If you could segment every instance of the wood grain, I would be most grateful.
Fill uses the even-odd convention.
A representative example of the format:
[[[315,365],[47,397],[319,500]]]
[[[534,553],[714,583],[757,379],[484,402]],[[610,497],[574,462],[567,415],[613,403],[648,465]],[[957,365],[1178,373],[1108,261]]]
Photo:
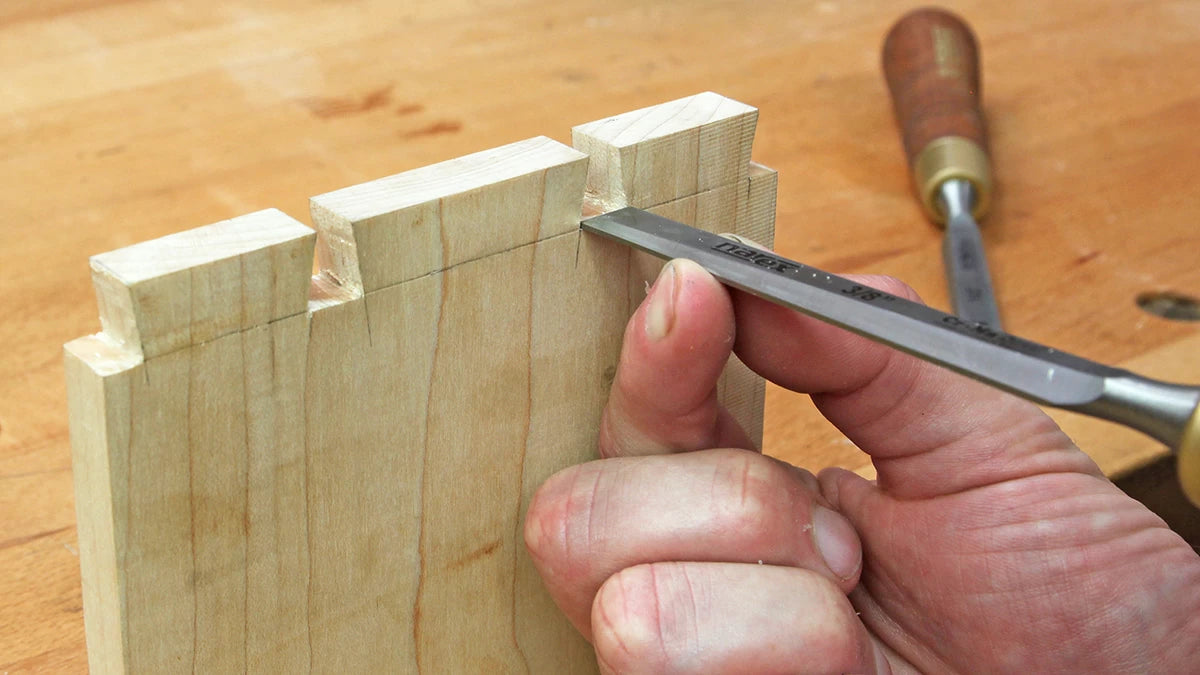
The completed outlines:
[[[0,672],[83,672],[86,663],[61,344],[100,328],[86,260],[96,253],[274,206],[302,218],[312,195],[542,134],[569,143],[569,126],[707,90],[716,90],[760,109],[755,158],[779,171],[777,250],[830,271],[890,273],[906,279],[930,304],[947,308],[938,230],[927,222],[912,193],[879,61],[884,34],[913,3],[896,0],[647,3],[620,1],[394,3],[381,0],[189,3],[106,0],[52,0],[0,6],[0,55],[7,93],[0,102],[0,229],[5,254],[0,269],[0,632]],[[1200,295],[1194,214],[1200,213],[1200,166],[1186,159],[1200,154],[1200,5],[1189,0],[1063,2],[962,0],[952,7],[974,27],[986,65],[986,112],[998,191],[983,234],[1008,328],[1040,342],[1165,379],[1200,382],[1200,333],[1195,326],[1141,313],[1133,298],[1153,289]],[[764,444],[768,451],[813,469],[833,464],[863,469],[866,458],[813,410],[807,398],[769,387]],[[1069,431],[1108,473],[1124,471],[1164,452],[1154,441],[1095,420],[1066,416]]]
[[[630,298],[630,251],[579,232],[586,182],[613,183],[603,172],[634,176],[621,186],[697,223],[768,234],[773,218],[775,172],[749,162],[755,109],[708,93],[582,127],[608,129],[616,119],[626,157],[652,161],[590,164],[588,155],[541,136],[314,197],[312,211],[318,234],[277,211],[264,211],[94,256],[92,264],[104,331],[66,345],[89,663],[96,672],[593,672],[592,652],[545,594],[523,546],[522,517],[537,486],[558,469],[592,458],[625,322],[640,298]],[[761,437],[764,383],[741,366],[728,372],[719,389],[731,410]],[[622,120],[654,122],[631,135]],[[308,282],[316,240],[320,272]],[[609,137],[600,132],[588,138],[597,151]]]
[[[104,334],[148,359],[190,345],[197,345],[304,312],[315,236],[311,229],[276,210],[264,210],[202,228],[193,229],[92,257],[90,262]],[[201,264],[197,264],[199,250],[205,252]]]
[[[299,595],[308,560],[304,545],[304,474],[295,470],[303,455],[303,411],[307,333],[306,306],[315,232],[279,212],[266,211],[140,244],[92,259],[107,331],[66,344],[81,563],[92,669],[98,672],[161,672],[185,665],[196,671],[244,671],[268,649],[296,658],[304,653],[295,639],[305,639]]]
[[[758,115],[757,109],[711,92],[696,95],[580,125],[572,128],[572,144],[590,157],[584,207],[588,213],[600,213],[632,205],[711,232],[727,232],[751,238],[768,247],[773,243],[777,176],[773,170],[750,161]],[[762,445],[765,382],[733,357],[723,372],[717,389],[723,401],[754,442]],[[663,261],[648,254],[632,251],[628,260],[628,303],[636,308],[662,267]]]
[[[336,267],[329,270],[355,298],[323,303],[313,311],[308,362],[308,473],[312,489],[309,531],[312,566],[309,624],[324,627],[310,644],[314,670],[453,672],[483,670],[514,672],[538,665],[568,673],[590,668],[590,649],[545,607],[552,604],[539,586],[516,581],[532,577],[519,534],[523,507],[537,484],[555,470],[592,456],[606,370],[614,365],[627,308],[622,296],[614,305],[611,289],[624,278],[610,274],[623,255],[617,248],[577,240],[587,157],[547,138],[537,138],[313,198],[314,217],[336,260],[355,260],[361,281]],[[582,415],[545,418],[531,404],[562,379],[574,383]],[[543,295],[565,293],[597,311],[584,315],[547,311]],[[380,631],[397,637],[385,650],[374,644]],[[568,363],[542,357],[533,345],[544,345]],[[532,438],[535,417],[549,428]],[[560,276],[570,264],[576,273]]]

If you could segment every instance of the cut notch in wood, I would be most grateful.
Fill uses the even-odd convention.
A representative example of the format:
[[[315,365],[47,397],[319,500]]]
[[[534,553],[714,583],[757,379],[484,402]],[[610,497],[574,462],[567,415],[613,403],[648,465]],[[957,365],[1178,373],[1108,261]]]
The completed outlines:
[[[149,358],[304,312],[307,305],[315,231],[277,210],[269,209],[134,245],[91,257],[91,267],[103,332],[120,346]]]
[[[757,119],[757,109],[711,92],[696,95],[576,126],[572,131],[573,146],[591,157],[586,199],[597,213],[627,206],[649,208],[732,184],[746,177]]]
[[[166,245],[152,242],[97,258],[97,289],[114,335],[82,338],[66,345],[66,355],[86,622],[92,671],[160,672],[184,663],[199,671],[513,672],[595,672],[593,653],[547,596],[521,542],[522,518],[536,487],[557,470],[594,457],[600,415],[619,353],[621,333],[644,281],[627,248],[597,238],[574,236],[588,179],[588,155],[541,137],[312,199],[327,266],[307,290],[314,233],[306,227],[277,238],[239,233],[287,256],[274,270],[256,247],[192,249],[176,264],[153,258]],[[625,165],[636,178],[622,189],[652,199],[681,219],[771,242],[775,172],[748,167],[753,128],[742,105],[708,94],[667,105],[659,131],[610,151],[615,158],[659,158]],[[735,362],[719,384],[721,395],[753,437],[761,435],[762,383]],[[144,346],[144,354],[116,347],[116,338]]]
[[[537,137],[313,197],[311,201],[312,217],[321,235],[318,251],[320,267],[342,284],[357,293],[370,292],[506,249],[513,241],[532,242],[570,231],[578,226],[579,214],[574,185],[583,181],[587,165],[587,156],[547,137]],[[525,196],[523,202],[508,202],[514,194]],[[501,223],[495,218],[501,212],[511,219]]]

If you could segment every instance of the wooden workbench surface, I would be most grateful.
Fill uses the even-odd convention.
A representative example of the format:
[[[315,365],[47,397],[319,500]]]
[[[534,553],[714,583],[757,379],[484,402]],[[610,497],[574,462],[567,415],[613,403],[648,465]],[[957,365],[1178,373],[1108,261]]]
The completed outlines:
[[[307,222],[309,196],[539,134],[568,142],[571,125],[710,89],[761,108],[754,159],[780,171],[776,248],[787,255],[834,272],[879,272],[903,277],[932,305],[946,306],[939,233],[923,219],[912,193],[877,60],[886,27],[914,3],[858,0],[650,3],[634,0],[534,2],[257,1],[48,0],[0,5],[0,242],[0,672],[82,671],[86,668],[61,343],[99,329],[87,256],[157,236],[273,206]],[[1200,324],[1164,320],[1139,310],[1134,297],[1162,290],[1200,296],[1200,4],[1190,0],[1015,0],[1001,2],[951,2],[973,25],[980,40],[998,191],[984,233],[1007,329],[1032,339],[1164,379],[1200,381]],[[767,400],[766,449],[812,469],[835,463],[861,469],[864,457],[814,414],[807,399],[771,388]],[[1060,415],[1065,427],[1112,474],[1163,452],[1155,443],[1113,425]]]

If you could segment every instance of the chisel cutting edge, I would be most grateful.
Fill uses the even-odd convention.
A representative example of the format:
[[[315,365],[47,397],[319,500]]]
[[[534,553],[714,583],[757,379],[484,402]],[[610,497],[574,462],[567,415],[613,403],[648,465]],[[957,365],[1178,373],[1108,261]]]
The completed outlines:
[[[794,261],[631,207],[584,220],[580,227],[666,259],[687,258],[698,263],[725,284],[833,324],[1035,402],[1116,422],[1141,431],[1169,446],[1178,452],[1178,473],[1187,498],[1200,506],[1200,388],[1162,382],[1075,356],[1006,333],[982,323],[970,321],[842,278]]]

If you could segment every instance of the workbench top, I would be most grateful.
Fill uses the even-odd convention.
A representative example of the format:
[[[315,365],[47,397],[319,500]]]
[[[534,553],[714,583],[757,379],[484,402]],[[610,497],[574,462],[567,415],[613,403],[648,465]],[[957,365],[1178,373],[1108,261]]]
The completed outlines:
[[[47,0],[0,6],[0,194],[3,255],[0,271],[0,672],[81,672],[86,666],[61,344],[99,329],[87,256],[263,208],[276,207],[308,223],[309,196],[536,135],[569,142],[570,126],[702,91],[713,90],[761,109],[754,159],[780,171],[776,248],[786,255],[835,273],[874,272],[905,278],[931,305],[947,307],[938,231],[925,220],[913,195],[879,65],[879,49],[888,26],[914,3],[873,0],[648,3],[638,0],[531,2],[255,1]],[[975,28],[982,50],[985,103],[998,190],[983,232],[1007,329],[1024,337],[1162,379],[1200,382],[1200,323],[1171,321],[1144,312],[1134,300],[1141,294],[1167,291],[1200,296],[1200,4],[1192,0],[975,1],[951,3]],[[765,449],[811,469],[833,464],[863,469],[865,457],[815,414],[806,397],[768,389]],[[1109,474],[1127,470],[1165,452],[1150,439],[1107,423],[1055,414]]]

